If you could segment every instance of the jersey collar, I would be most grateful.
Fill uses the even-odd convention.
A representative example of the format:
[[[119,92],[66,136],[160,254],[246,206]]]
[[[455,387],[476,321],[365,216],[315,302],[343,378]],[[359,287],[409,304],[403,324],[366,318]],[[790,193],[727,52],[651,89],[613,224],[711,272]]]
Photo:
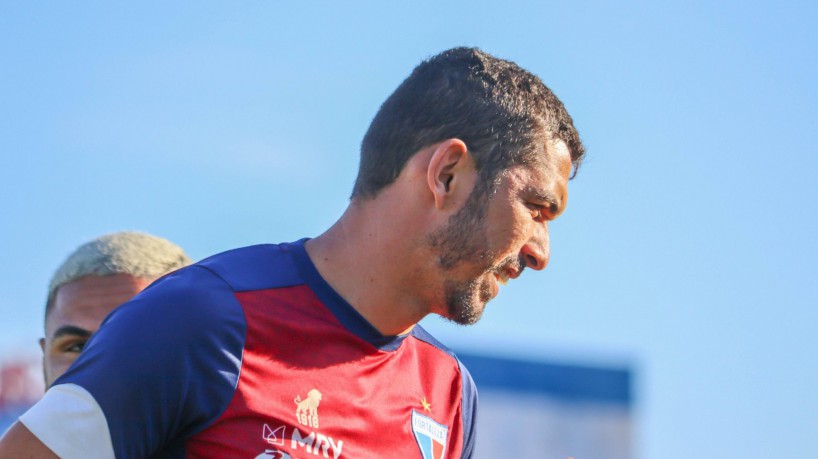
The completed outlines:
[[[396,350],[402,342],[411,332],[403,335],[391,336],[386,336],[382,334],[329,285],[320,274],[307,253],[304,244],[310,238],[306,238],[287,244],[282,244],[292,255],[297,268],[307,284],[317,296],[338,320],[352,333],[381,350],[388,351]]]

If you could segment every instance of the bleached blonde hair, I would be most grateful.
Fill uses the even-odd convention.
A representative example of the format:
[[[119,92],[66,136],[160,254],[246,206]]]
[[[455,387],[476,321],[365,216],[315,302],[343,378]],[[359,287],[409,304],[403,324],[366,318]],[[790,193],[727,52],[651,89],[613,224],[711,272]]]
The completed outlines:
[[[125,274],[142,278],[155,278],[190,264],[191,260],[180,247],[165,239],[145,233],[132,231],[124,231],[104,235],[82,245],[69,255],[52,277],[49,287],[45,315],[49,314],[59,287],[88,275],[102,276],[118,274]]]

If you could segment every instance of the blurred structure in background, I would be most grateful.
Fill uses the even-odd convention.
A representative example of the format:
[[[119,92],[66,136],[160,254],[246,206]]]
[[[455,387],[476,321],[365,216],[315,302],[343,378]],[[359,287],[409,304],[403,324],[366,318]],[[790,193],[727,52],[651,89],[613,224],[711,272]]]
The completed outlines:
[[[30,353],[16,352],[12,349],[2,349],[0,353],[0,435],[4,432],[22,413],[42,397],[44,389],[42,362],[42,357],[36,357]]]
[[[480,403],[478,417],[476,459],[505,458],[554,458],[633,459],[631,375],[630,370],[511,360],[459,353],[459,357],[470,371],[478,387]],[[23,356],[7,348],[0,355],[13,356],[0,360],[0,434],[19,416],[43,395],[42,361],[34,355]]]
[[[568,457],[602,459],[633,459],[633,438],[631,372],[626,369],[613,369],[561,364],[520,361],[457,353],[472,375],[479,391],[476,459],[505,458],[546,458],[563,459]]]

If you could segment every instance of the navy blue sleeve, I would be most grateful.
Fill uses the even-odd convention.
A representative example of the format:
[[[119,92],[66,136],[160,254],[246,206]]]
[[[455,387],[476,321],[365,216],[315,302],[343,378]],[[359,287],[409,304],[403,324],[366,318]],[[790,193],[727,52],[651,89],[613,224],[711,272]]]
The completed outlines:
[[[116,456],[122,458],[149,457],[172,446],[178,447],[181,440],[202,430],[216,420],[228,406],[237,387],[246,333],[246,318],[232,290],[220,277],[200,266],[191,266],[164,277],[107,317],[74,364],[55,384],[73,383],[87,390],[100,406],[107,422]]]
[[[458,359],[462,381],[462,412],[464,440],[461,458],[465,459],[471,459],[475,451],[478,400],[477,389],[470,374],[464,365]]]

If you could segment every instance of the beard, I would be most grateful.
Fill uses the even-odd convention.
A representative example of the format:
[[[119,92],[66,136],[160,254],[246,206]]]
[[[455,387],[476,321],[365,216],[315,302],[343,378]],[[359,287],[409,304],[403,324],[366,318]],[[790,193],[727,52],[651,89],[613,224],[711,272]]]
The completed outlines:
[[[488,238],[487,217],[489,194],[486,186],[478,183],[461,209],[450,218],[446,226],[432,233],[429,239],[430,246],[437,252],[437,264],[445,271],[451,271],[463,264],[468,263],[474,265],[475,277],[470,280],[459,280],[449,279],[444,282],[444,299],[447,313],[445,318],[458,324],[469,325],[476,323],[482,316],[486,303],[492,299],[492,290],[488,281],[480,281],[489,273],[497,273],[509,266],[523,266],[517,257],[511,256],[498,263],[494,263],[497,254],[491,251]]]
[[[472,325],[479,321],[485,309],[485,306],[491,298],[491,293],[490,286],[486,283],[482,283],[476,280],[466,282],[449,280],[445,282],[444,291],[447,310],[447,314],[445,318],[455,323],[462,325]]]

